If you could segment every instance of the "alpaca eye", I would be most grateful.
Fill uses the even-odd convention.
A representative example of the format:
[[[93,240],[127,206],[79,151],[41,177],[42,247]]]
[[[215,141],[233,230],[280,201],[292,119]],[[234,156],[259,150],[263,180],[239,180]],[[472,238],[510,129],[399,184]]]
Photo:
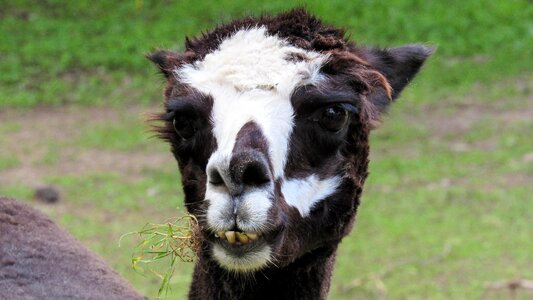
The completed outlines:
[[[348,120],[348,111],[339,105],[336,105],[327,107],[323,110],[321,115],[318,120],[320,125],[325,129],[329,131],[337,132],[344,128]]]
[[[190,138],[195,134],[196,130],[196,128],[194,124],[194,121],[187,117],[182,115],[177,115],[173,120],[173,126],[176,132],[182,139],[186,140]]]

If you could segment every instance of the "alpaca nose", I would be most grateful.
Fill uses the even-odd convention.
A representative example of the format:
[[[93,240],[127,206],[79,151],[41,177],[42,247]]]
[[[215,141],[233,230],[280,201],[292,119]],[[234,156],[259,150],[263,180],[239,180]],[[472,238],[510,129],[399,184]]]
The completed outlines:
[[[228,167],[227,170],[221,170],[214,168],[208,171],[209,182],[214,185],[219,186],[223,185],[226,186],[230,194],[234,196],[242,194],[246,188],[260,187],[271,182],[270,169],[266,157],[262,152],[254,149],[250,149],[233,154]]]
[[[270,180],[268,164],[263,153],[256,150],[251,150],[234,154],[230,162],[230,175],[233,183],[251,187],[260,186],[269,182]]]

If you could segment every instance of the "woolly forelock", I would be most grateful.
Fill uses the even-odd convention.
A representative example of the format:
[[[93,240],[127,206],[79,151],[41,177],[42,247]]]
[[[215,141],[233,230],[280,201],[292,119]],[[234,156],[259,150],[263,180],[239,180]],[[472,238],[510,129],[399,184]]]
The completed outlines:
[[[163,52],[158,54],[166,56],[159,60],[167,63],[159,66],[170,74],[181,66],[203,60],[206,55],[217,50],[222,42],[240,30],[264,27],[269,35],[277,36],[283,39],[293,46],[309,51],[327,54],[330,59],[321,67],[321,72],[326,75],[345,75],[345,77],[357,92],[362,95],[361,109],[371,128],[377,126],[380,122],[380,110],[365,96],[376,90],[384,91],[389,101],[391,101],[392,89],[385,76],[375,69],[364,59],[360,49],[346,37],[345,30],[326,25],[302,8],[298,8],[275,16],[247,17],[216,28],[195,38],[185,38],[185,53]],[[189,89],[186,85],[180,83],[176,77],[170,77],[165,92],[167,98],[172,94],[181,94],[180,90]],[[166,136],[163,128],[156,129],[162,138]],[[286,58],[298,60],[306,58],[297,56]],[[158,59],[153,57],[148,58],[157,63]],[[160,120],[162,116],[157,116],[153,119]]]

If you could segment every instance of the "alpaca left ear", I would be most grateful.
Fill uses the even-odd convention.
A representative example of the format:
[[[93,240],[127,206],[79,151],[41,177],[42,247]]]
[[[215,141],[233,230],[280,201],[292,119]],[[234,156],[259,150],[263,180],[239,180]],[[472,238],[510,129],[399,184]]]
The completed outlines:
[[[166,78],[170,77],[174,69],[182,63],[184,59],[183,54],[176,53],[171,51],[163,50],[158,50],[146,56],[148,59],[157,65],[161,72]]]
[[[384,75],[392,88],[392,100],[396,99],[407,85],[416,75],[427,58],[434,52],[434,48],[423,45],[415,44],[395,48],[383,49],[364,49],[362,54],[364,58],[370,65],[376,69],[383,75]],[[370,96],[371,100],[380,112],[384,112],[391,101],[383,89],[374,91]]]

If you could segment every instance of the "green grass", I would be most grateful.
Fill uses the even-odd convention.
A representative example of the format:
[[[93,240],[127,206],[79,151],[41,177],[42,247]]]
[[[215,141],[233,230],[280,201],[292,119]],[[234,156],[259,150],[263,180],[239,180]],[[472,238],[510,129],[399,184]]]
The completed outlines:
[[[33,195],[33,191],[32,187],[26,185],[20,184],[10,184],[12,185],[4,186],[0,185],[0,194],[3,195],[7,195],[11,197],[22,199],[31,199]]]
[[[59,105],[65,103],[74,103],[96,105],[119,105],[125,103],[146,103],[158,98],[160,88],[154,69],[143,56],[155,48],[182,49],[184,36],[193,36],[224,21],[248,14],[273,13],[303,4],[327,22],[346,27],[352,39],[361,44],[388,46],[422,42],[437,46],[438,50],[429,63],[419,82],[415,98],[421,99],[467,92],[475,83],[501,80],[505,76],[527,72],[531,67],[525,62],[533,60],[533,8],[528,1],[431,1],[399,0],[383,2],[375,1],[311,1],[290,3],[286,1],[219,1],[213,2],[183,1],[172,3],[156,1],[125,1],[120,3],[99,1],[4,1],[0,21],[0,87],[0,106],[30,107],[40,104]]]
[[[361,1],[309,1],[306,6],[329,23],[345,26],[353,39],[362,44],[385,46],[419,42],[435,45],[439,48],[414,83],[392,108],[383,125],[373,133],[370,172],[354,232],[342,242],[331,287],[331,299],[480,299],[485,292],[485,283],[506,279],[533,278],[533,206],[529,200],[533,192],[533,118],[531,63],[533,59],[533,6],[527,1],[398,1]],[[48,214],[91,249],[101,255],[139,290],[151,298],[156,297],[160,282],[157,277],[135,273],[130,266],[135,240],[127,239],[118,247],[121,234],[141,229],[148,222],[160,222],[180,214],[183,206],[179,172],[167,146],[150,139],[138,111],[152,112],[158,109],[163,81],[143,55],[156,47],[181,49],[183,39],[238,16],[283,10],[295,5],[285,1],[181,1],[173,3],[137,0],[121,2],[79,1],[8,1],[3,2],[0,15],[0,193],[28,201]],[[187,294],[192,264],[180,263],[169,285],[171,298],[182,299]],[[62,198],[57,205],[44,205],[32,200],[34,186],[48,183],[59,188]],[[507,292],[488,293],[495,299],[511,298]],[[64,117],[69,120],[67,128],[57,121]],[[519,291],[519,299],[532,296]],[[67,104],[70,109],[49,108]],[[102,110],[112,112],[101,117]]]
[[[12,168],[16,167],[20,165],[20,160],[19,162],[18,158],[6,156],[0,156],[0,170],[3,170]]]
[[[147,126],[138,120],[134,119],[127,119],[115,124],[111,123],[105,123],[83,128],[80,137],[72,143],[87,147],[91,147],[103,149],[118,150],[125,150],[139,148],[143,148],[153,143],[146,138],[151,135],[145,131],[149,129]]]

